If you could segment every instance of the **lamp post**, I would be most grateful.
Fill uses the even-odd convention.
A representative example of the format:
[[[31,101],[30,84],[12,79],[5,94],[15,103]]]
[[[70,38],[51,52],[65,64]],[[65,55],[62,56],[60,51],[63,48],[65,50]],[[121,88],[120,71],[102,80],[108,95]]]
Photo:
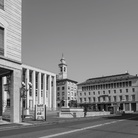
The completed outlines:
[[[27,91],[30,89],[27,89],[27,80],[26,79],[26,83],[22,82],[22,88],[21,86],[20,96],[22,100],[22,122],[24,122],[24,110],[23,103],[24,99],[26,99],[27,95]],[[28,84],[30,86],[32,86],[32,83],[30,81]],[[27,102],[28,101],[26,101],[26,102]]]

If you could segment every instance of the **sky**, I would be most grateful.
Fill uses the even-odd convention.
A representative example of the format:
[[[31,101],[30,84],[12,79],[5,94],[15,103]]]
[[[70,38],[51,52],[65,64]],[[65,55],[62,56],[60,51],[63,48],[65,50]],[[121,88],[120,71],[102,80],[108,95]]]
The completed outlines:
[[[138,0],[22,0],[22,63],[29,65],[48,71],[58,74],[59,70],[58,64],[59,64],[63,53],[67,64],[68,70],[68,78],[76,81],[80,83],[90,78],[97,77],[106,76],[125,73],[127,70],[130,74],[134,75],[138,73],[138,5]]]

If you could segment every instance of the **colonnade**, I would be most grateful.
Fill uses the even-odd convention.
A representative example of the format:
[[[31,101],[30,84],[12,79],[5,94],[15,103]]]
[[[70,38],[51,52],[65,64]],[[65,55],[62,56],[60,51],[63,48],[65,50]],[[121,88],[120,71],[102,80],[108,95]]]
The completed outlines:
[[[56,74],[51,73],[46,71],[35,68],[29,66],[23,65],[22,72],[22,82],[24,82],[26,89],[26,100],[25,102],[26,114],[29,114],[29,110],[34,110],[35,105],[37,104],[41,104],[46,105],[48,110],[55,110],[56,108]]]

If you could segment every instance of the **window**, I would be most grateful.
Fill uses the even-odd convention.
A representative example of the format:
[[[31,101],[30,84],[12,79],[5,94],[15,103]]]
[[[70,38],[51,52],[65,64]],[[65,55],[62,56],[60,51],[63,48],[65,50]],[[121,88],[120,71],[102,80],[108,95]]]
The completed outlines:
[[[116,88],[116,83],[114,83],[114,88]]]
[[[70,97],[68,97],[68,100],[70,100]]]
[[[57,89],[59,92],[60,88],[60,87],[58,87]]]
[[[95,92],[93,92],[93,95],[95,95]]]
[[[100,95],[100,91],[98,91],[99,96]]]
[[[105,97],[103,97],[103,102],[105,102]]]
[[[127,94],[126,96],[126,101],[130,100],[129,99],[129,96]]]
[[[64,87],[62,87],[62,90],[64,90]]]
[[[126,87],[128,87],[128,82],[126,82]]]
[[[135,95],[132,95],[132,101],[135,101]]]
[[[82,93],[80,93],[80,96],[82,96]]]
[[[0,55],[4,56],[4,28],[0,27]]]
[[[121,102],[123,98],[121,97],[123,96],[120,96],[120,100]]]
[[[58,91],[57,96],[60,96],[60,93]]]
[[[84,102],[86,102],[86,98],[84,98]]]
[[[109,102],[111,102],[111,96],[108,97]]]
[[[94,96],[93,98],[93,102],[96,102],[96,100]]]
[[[62,67],[60,67],[60,71],[62,72]]]
[[[85,97],[86,96],[86,92],[84,92]]]
[[[100,97],[98,97],[98,102],[100,102]]]
[[[128,92],[128,89],[126,89],[126,92]]]
[[[105,94],[105,91],[103,91],[103,94]]]
[[[80,98],[80,103],[82,103],[82,98]]]
[[[114,93],[116,93],[116,90],[114,90]]]
[[[91,101],[91,97],[87,98],[89,99],[89,104]]]
[[[120,89],[120,93],[122,93],[122,89]]]
[[[132,86],[132,82],[130,80],[129,82],[129,86]]]
[[[110,92],[112,91],[108,90],[109,94],[110,94]]]
[[[132,88],[132,91],[135,92],[135,88]]]
[[[62,95],[64,95],[64,92],[62,92]]]
[[[0,0],[0,9],[4,10],[4,0]]]
[[[114,102],[116,102],[116,96],[114,96]]]
[[[90,91],[89,94],[90,96]]]

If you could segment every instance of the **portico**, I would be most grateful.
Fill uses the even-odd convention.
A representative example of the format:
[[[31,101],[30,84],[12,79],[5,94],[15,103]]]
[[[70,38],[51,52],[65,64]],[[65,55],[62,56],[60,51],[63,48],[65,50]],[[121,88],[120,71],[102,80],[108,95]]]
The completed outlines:
[[[20,112],[20,97],[21,79],[21,68],[20,63],[15,63],[15,62],[0,58],[0,90],[0,118],[2,119],[3,114],[6,112],[4,108],[9,109],[10,120],[12,122],[17,123],[15,122],[20,122],[20,117],[21,119]],[[9,102],[9,108],[7,106],[7,102]],[[10,101],[7,101],[7,94],[8,96],[8,100]],[[7,80],[8,77],[9,83]]]
[[[54,73],[48,72],[47,71],[36,68],[26,65],[23,64],[22,67],[22,82],[24,82],[26,86],[27,91],[26,94],[26,100],[24,102],[25,114],[27,115],[31,114],[29,113],[34,110],[35,106],[35,105],[40,104],[46,105],[48,111],[49,110],[55,110],[56,108],[56,75]],[[29,83],[33,84],[30,87]]]

